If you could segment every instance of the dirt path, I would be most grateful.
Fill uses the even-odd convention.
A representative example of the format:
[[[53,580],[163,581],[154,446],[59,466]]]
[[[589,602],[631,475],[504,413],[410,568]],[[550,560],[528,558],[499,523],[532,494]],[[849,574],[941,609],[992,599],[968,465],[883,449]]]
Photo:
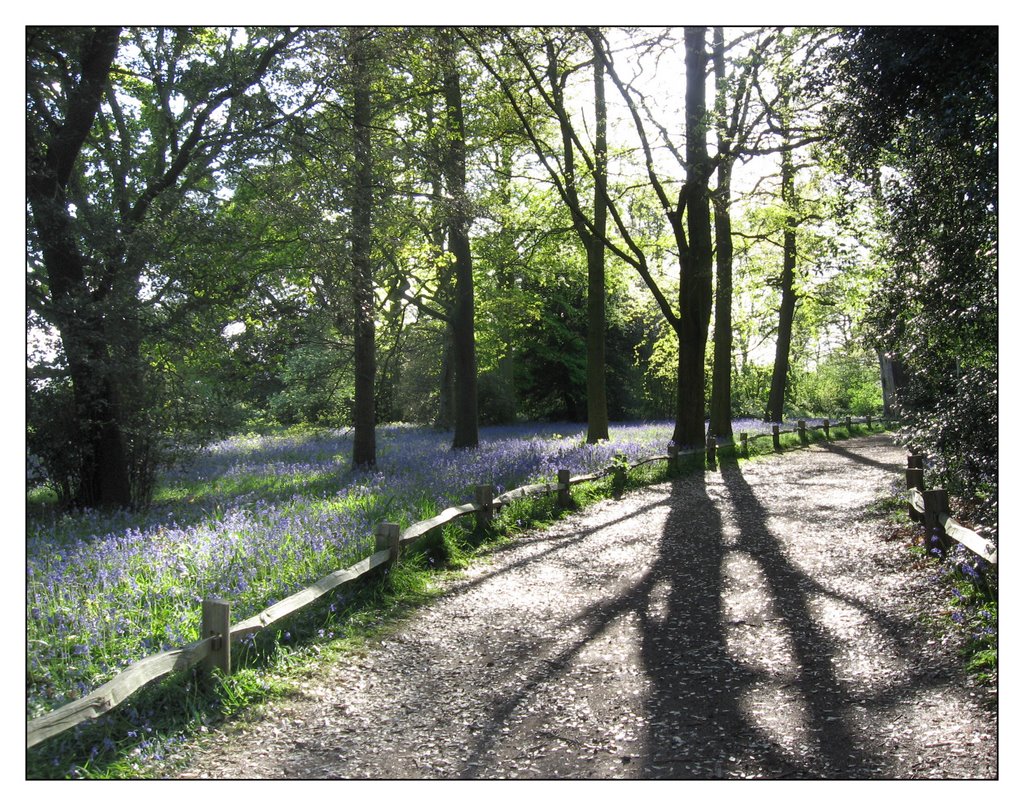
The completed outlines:
[[[996,716],[983,706],[983,693],[966,684],[953,648],[922,627],[918,616],[937,607],[930,570],[916,565],[903,543],[879,539],[880,521],[867,510],[901,473],[903,454],[882,436],[812,448],[648,488],[598,505],[494,553],[362,659],[347,659],[305,684],[299,696],[269,708],[262,721],[228,730],[195,757],[181,778],[991,778],[996,776]]]

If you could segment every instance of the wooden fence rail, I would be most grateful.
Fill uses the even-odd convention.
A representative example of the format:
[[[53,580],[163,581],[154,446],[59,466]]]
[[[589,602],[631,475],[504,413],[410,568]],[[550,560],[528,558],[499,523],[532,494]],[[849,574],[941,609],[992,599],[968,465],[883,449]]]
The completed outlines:
[[[958,542],[994,566],[998,563],[997,546],[953,519],[949,511],[949,497],[947,491],[942,489],[925,490],[924,482],[923,457],[912,453],[907,460],[906,476],[908,511],[911,519],[923,523],[930,537],[935,533],[939,538],[938,548],[944,556],[952,546],[951,540]]]
[[[478,501],[450,507],[429,519],[412,524],[400,533],[396,524],[382,524],[378,527],[376,552],[352,566],[332,572],[300,591],[235,625],[230,625],[230,604],[210,599],[203,601],[203,623],[200,640],[181,648],[168,651],[137,661],[91,693],[28,722],[26,747],[32,747],[85,721],[107,713],[145,685],[171,672],[186,670],[201,663],[205,668],[230,673],[230,644],[257,633],[303,608],[340,585],[360,578],[379,566],[396,561],[401,549],[434,529],[471,514],[491,516],[503,506],[519,498],[557,493],[561,502],[566,502],[570,487],[618,474],[620,484],[624,482],[626,472],[657,461],[667,461],[670,468],[677,466],[680,457],[704,454],[714,463],[714,439],[702,448],[679,450],[672,445],[667,454],[645,457],[632,464],[621,460],[598,472],[568,478],[568,471],[559,470],[559,482],[524,485],[493,497],[493,488],[483,484],[477,487]],[[772,434],[741,435],[743,454],[747,455],[749,442],[760,437],[772,436],[777,449],[779,434],[803,432],[807,426],[802,424],[800,430],[782,431],[775,425]],[[968,531],[954,521],[948,521],[952,530]],[[828,420],[821,426],[809,426],[823,429],[828,437]],[[869,416],[865,421],[870,428],[871,420]]]

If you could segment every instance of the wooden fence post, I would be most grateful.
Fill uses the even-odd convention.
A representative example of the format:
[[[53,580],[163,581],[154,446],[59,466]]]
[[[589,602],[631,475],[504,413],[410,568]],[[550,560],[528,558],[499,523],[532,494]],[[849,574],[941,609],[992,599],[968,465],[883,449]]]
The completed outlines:
[[[670,474],[678,470],[679,466],[679,447],[674,444],[670,444],[667,449],[668,459],[668,470]]]
[[[806,424],[805,420],[798,420],[799,439],[802,445],[807,443]]]
[[[772,425],[772,432],[773,448],[777,451],[781,450],[780,438],[779,433],[780,429],[778,425]]]
[[[493,485],[476,485],[475,490],[475,502],[484,508],[476,514],[476,522],[478,528],[486,528],[492,523],[494,515],[494,508],[493,504],[494,496],[494,489]]]
[[[230,638],[230,603],[220,599],[207,599],[202,602],[200,638],[215,637],[210,653],[203,660],[203,670],[209,674],[214,669],[218,669],[225,675],[230,674],[231,665]]]
[[[717,442],[715,436],[709,432],[706,439],[706,456],[708,465],[713,468],[716,466],[717,456]]]
[[[827,417],[823,421],[823,426],[822,426],[824,433],[826,441],[828,441],[830,436],[829,432],[830,430],[830,421]]]
[[[871,429],[872,425],[872,419],[871,415],[867,415],[866,418],[866,425],[869,430]]]
[[[743,457],[749,457],[748,446],[748,434],[745,432],[741,432],[740,436],[741,440],[741,450]]]
[[[846,420],[846,427],[848,436],[852,435],[851,434],[852,426],[852,420],[851,416],[847,415]]]
[[[559,469],[557,475],[559,487],[557,499],[559,507],[568,508],[572,506],[573,502],[569,485],[571,475],[569,469]],[[564,484],[564,490],[562,487]]]
[[[625,487],[627,470],[625,464],[625,457],[621,454],[616,454],[613,458],[613,496],[617,498],[621,497]]]
[[[949,500],[948,493],[945,489],[924,490],[922,494],[924,501],[924,524],[926,535],[926,543],[925,548],[930,552],[932,548],[938,548],[943,557],[951,547],[951,542],[940,525],[940,513],[949,514]],[[933,544],[932,536],[937,536],[938,540]]]
[[[907,458],[906,481],[906,486],[907,490],[916,490],[924,492],[924,485],[923,469],[921,466],[921,461],[922,457],[911,455]],[[924,518],[908,500],[908,515],[911,520],[915,522],[921,522]]]
[[[375,552],[390,550],[390,563],[398,562],[400,554],[400,532],[398,524],[386,522],[378,523],[375,534],[376,542]]]

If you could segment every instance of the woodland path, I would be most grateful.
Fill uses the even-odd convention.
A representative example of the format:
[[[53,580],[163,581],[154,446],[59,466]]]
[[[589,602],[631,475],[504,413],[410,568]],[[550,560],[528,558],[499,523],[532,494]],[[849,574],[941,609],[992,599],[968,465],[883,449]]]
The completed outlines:
[[[597,505],[498,549],[451,583],[442,597],[417,611],[394,635],[304,681],[297,696],[267,707],[256,720],[219,731],[176,775],[185,778],[469,778],[486,779],[723,778],[996,778],[996,718],[988,692],[967,683],[954,640],[926,627],[921,615],[942,609],[931,565],[915,558],[871,507],[901,479],[905,454],[882,435],[822,445],[649,487]]]

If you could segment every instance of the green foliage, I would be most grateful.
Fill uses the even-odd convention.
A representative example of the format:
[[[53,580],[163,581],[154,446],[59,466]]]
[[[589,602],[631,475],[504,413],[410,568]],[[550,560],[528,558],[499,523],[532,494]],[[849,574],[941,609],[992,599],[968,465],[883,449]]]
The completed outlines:
[[[996,27],[959,27],[854,28],[846,30],[823,79],[837,84],[845,94],[832,110],[835,154],[850,173],[871,185],[887,237],[880,256],[889,273],[875,295],[871,319],[874,341],[905,370],[906,380],[896,391],[898,413],[905,425],[904,439],[936,456],[948,487],[966,494],[986,496],[994,508],[997,479],[997,293],[996,272],[998,189],[997,109],[998,35]]]
[[[511,424],[517,420],[518,412],[516,392],[512,380],[498,372],[484,372],[478,378],[478,394],[479,420],[481,425]]]
[[[145,505],[172,431],[180,439],[207,430],[204,424],[218,419],[217,383],[204,385],[188,367],[219,337],[218,307],[236,298],[234,261],[225,258],[231,242],[214,223],[223,202],[217,182],[260,150],[277,92],[244,93],[262,78],[296,33],[270,29],[250,28],[243,40],[228,29],[176,28],[90,29],[31,28],[27,33],[27,125],[30,156],[26,164],[29,210],[27,247],[30,320],[34,326],[59,336],[59,350],[38,363],[52,378],[72,384],[75,404],[63,420],[65,441],[79,449],[48,469],[65,498],[82,505]],[[94,45],[108,36],[113,47],[111,69]],[[189,341],[196,318],[204,318],[201,338]],[[93,63],[109,74],[89,80]],[[203,414],[197,415],[195,397],[203,397]],[[221,258],[211,271],[208,253]]]
[[[345,404],[351,397],[351,387],[346,385],[347,380],[340,370],[344,359],[335,352],[312,346],[304,346],[291,351],[285,358],[280,377],[282,390],[270,397],[268,404],[270,414],[282,425],[307,424],[342,425],[350,422],[349,411]]]
[[[825,360],[812,371],[798,374],[794,379],[791,392],[794,415],[821,416],[845,414],[860,416],[879,414],[882,409],[882,393],[877,359],[864,349],[847,352],[835,352],[828,355]]]
[[[958,557],[950,562],[945,576],[947,581],[952,587],[952,594],[948,603],[950,620],[965,637],[964,655],[967,670],[982,683],[995,682],[998,666],[998,602],[996,570],[972,555],[961,551]]]
[[[754,364],[747,362],[740,365],[734,372],[731,385],[733,414],[737,417],[762,418],[764,414],[766,399],[771,380],[772,370],[770,366]]]

